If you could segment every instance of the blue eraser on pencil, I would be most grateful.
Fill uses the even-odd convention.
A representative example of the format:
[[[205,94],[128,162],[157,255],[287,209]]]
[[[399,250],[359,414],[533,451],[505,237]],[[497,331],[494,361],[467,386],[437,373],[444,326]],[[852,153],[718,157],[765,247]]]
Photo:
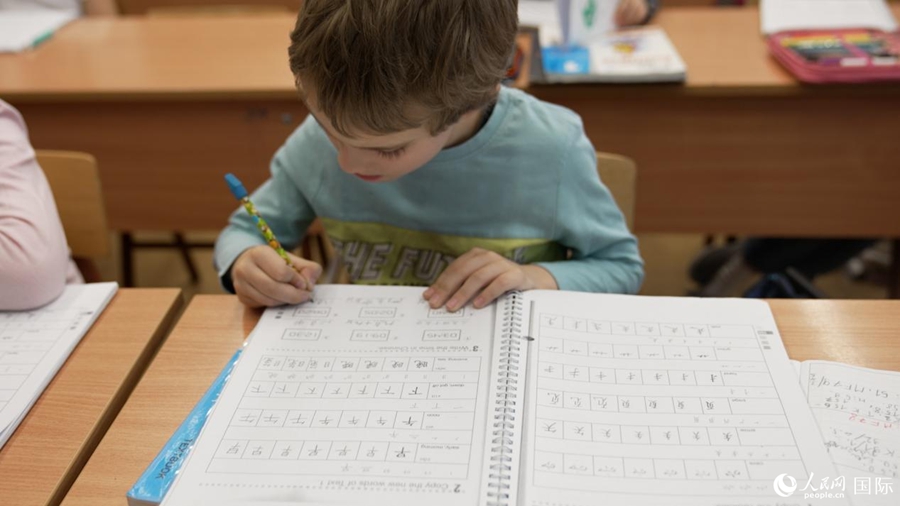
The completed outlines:
[[[230,173],[225,175],[226,184],[227,183],[230,190],[235,197],[240,200],[248,196],[248,193],[245,188],[241,182],[237,177]]]
[[[241,350],[237,350],[211,386],[133,486],[126,494],[129,506],[158,506],[173,483],[176,476],[204,425],[241,354]]]

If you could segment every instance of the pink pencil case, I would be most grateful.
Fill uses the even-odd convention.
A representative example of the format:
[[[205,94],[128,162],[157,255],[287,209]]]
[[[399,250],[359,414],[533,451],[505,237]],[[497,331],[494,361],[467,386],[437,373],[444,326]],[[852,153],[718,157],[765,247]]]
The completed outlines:
[[[841,30],[809,30],[780,32],[769,37],[767,42],[771,54],[799,80],[810,83],[855,83],[900,80],[900,33],[865,29],[845,29]]]

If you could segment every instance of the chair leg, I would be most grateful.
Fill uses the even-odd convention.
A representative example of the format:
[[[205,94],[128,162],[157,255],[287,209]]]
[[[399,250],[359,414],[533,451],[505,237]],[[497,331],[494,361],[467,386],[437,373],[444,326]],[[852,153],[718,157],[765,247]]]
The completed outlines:
[[[323,235],[319,235],[317,238],[317,248],[322,264],[323,268],[327,267],[330,263],[333,260],[329,258],[328,251],[327,247],[325,243],[328,239]]]
[[[301,254],[302,258],[306,259],[310,259],[312,250],[311,243],[313,235],[308,234],[304,236],[301,242]]]
[[[134,287],[134,272],[133,268],[134,242],[132,234],[129,232],[121,232],[121,256],[123,287]]]
[[[190,276],[191,282],[195,284],[199,282],[199,274],[195,265],[190,255],[190,249],[182,233],[176,232],[174,235],[175,240],[174,244],[181,255]]]
[[[888,298],[895,299],[900,299],[900,239],[895,239],[891,241],[891,247],[892,251],[891,256],[891,262],[888,279]]]
[[[96,264],[91,258],[72,257],[83,278],[86,283],[94,283],[102,281],[102,277]]]

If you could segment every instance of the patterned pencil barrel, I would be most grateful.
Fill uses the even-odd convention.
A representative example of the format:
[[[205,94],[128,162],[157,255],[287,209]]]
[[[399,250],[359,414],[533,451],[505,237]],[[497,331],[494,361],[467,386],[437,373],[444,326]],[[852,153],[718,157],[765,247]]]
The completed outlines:
[[[247,212],[253,219],[255,224],[269,246],[274,249],[277,253],[286,263],[290,267],[294,268],[292,261],[265,221],[250,200],[249,195],[245,188],[238,178],[229,173],[225,175],[226,182],[232,194],[240,201]]]
[[[252,216],[257,227],[270,247],[272,247],[285,261],[289,266],[293,266],[290,258],[265,221],[255,208],[248,196],[241,199],[241,200],[245,209]]]

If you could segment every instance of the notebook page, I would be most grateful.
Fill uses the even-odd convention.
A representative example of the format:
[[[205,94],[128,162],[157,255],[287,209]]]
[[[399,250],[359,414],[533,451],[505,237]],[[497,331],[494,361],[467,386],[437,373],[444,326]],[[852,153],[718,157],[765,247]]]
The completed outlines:
[[[455,313],[430,309],[421,296],[423,288],[346,286],[317,286],[313,302],[267,310],[254,331],[195,446],[163,504],[169,506],[255,502],[320,502],[330,504],[453,505],[478,505],[482,481],[482,459],[486,441],[488,386],[495,305],[479,311],[468,307]]]
[[[563,39],[559,11],[555,3],[547,0],[522,0],[518,2],[518,14],[520,26],[533,26],[539,29],[540,46],[549,46],[562,44]]]
[[[68,285],[57,299],[42,308],[29,311],[0,311],[0,448],[4,445],[81,339],[115,294],[117,286],[114,282],[82,285]]]
[[[608,80],[642,80],[685,79],[686,67],[678,52],[663,30],[657,27],[645,27],[638,29],[631,29],[607,34],[597,39],[589,46],[591,62],[591,74],[601,75]]]
[[[885,31],[893,31],[897,29],[897,23],[885,0],[760,0],[760,18],[761,30],[764,35],[770,35],[781,31],[796,30],[837,29],[847,28],[851,29],[866,28],[879,29]]]
[[[0,53],[22,51],[31,47],[42,38],[47,36],[78,17],[78,13],[62,10],[47,9],[45,10],[0,10]]]
[[[520,493],[526,499],[519,504],[539,506],[595,505],[599,496],[610,505],[848,504],[842,499],[806,499],[800,491],[811,478],[815,487],[821,478],[836,477],[767,305],[762,301],[640,297],[550,292],[531,292],[531,334],[536,340],[531,346],[526,404],[525,457]],[[777,496],[773,480],[781,475],[783,483]]]
[[[838,474],[844,476],[851,501],[857,506],[881,505],[896,506],[900,501],[899,483],[900,473],[900,373],[868,369],[827,361],[807,361],[802,363],[801,381],[829,453],[836,465]]]

